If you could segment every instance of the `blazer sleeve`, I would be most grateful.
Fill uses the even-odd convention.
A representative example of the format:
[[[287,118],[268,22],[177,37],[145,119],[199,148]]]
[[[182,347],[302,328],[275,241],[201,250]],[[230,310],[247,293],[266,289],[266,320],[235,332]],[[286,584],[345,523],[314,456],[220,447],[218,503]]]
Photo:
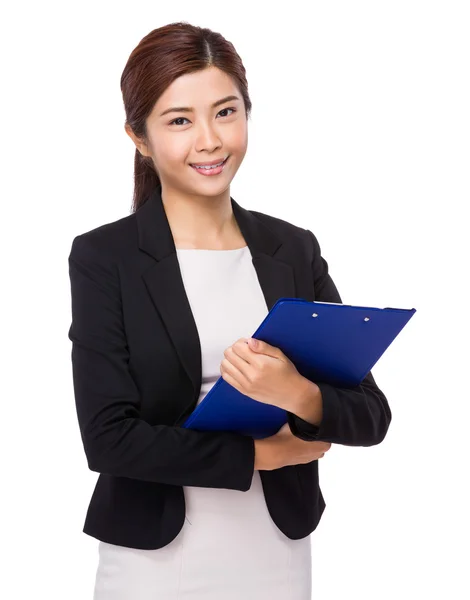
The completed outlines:
[[[327,441],[333,443],[352,446],[369,446],[376,445],[383,441],[391,421],[391,411],[386,397],[377,385],[370,370],[359,386],[351,388],[337,387],[324,382],[315,382],[321,390],[323,405],[323,416],[320,425],[316,426],[302,419],[293,413],[288,411],[288,421],[293,434],[306,441]],[[307,230],[313,245],[312,271],[314,282],[315,298],[319,301],[337,303],[343,303],[339,293],[329,273],[327,261],[322,257],[319,242],[311,231]]]
[[[82,234],[73,239],[69,260],[69,270],[71,289],[72,322],[67,336],[72,342],[71,354],[75,403],[81,437],[90,470],[111,475],[167,484],[231,489],[246,491],[250,488],[254,470],[255,448],[253,438],[230,432],[203,432],[175,426],[149,424],[139,416],[140,395],[135,381],[128,367],[129,354],[123,322],[118,265],[94,239]]]

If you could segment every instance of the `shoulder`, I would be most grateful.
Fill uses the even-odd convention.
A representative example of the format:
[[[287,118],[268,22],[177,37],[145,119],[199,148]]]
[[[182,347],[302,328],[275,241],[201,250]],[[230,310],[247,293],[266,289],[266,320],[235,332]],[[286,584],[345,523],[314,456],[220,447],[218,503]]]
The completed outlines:
[[[137,244],[138,235],[135,212],[115,221],[109,222],[79,234],[73,240],[70,255],[73,259],[76,255],[85,258],[108,258],[116,261]],[[251,215],[285,242],[300,244],[310,255],[316,251],[319,252],[319,244],[314,234],[309,230],[278,217],[255,210],[246,209]]]
[[[90,230],[81,233],[73,237],[70,254],[70,258],[80,257],[85,259],[90,258],[96,259],[103,258],[119,259],[120,255],[126,251],[127,245],[131,240],[137,240],[137,230],[135,220],[135,212],[117,220],[103,224]]]
[[[319,252],[319,246],[317,238],[310,230],[275,216],[253,210],[248,210],[252,215],[259,220],[285,242],[292,241],[296,243],[300,243],[302,247],[306,248],[310,255],[314,252]]]
[[[308,234],[308,230],[281,218],[254,210],[248,210],[251,214],[275,233],[282,237],[283,236],[296,236],[304,239]]]

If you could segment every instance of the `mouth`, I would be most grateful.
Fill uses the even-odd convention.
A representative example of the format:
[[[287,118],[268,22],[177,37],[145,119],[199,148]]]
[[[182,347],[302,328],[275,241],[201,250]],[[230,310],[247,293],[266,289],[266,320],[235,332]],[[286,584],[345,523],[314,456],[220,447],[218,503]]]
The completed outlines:
[[[227,161],[231,155],[229,155],[223,160],[211,165],[210,163],[206,165],[200,165],[190,164],[191,167],[197,172],[203,175],[216,175],[222,172]]]

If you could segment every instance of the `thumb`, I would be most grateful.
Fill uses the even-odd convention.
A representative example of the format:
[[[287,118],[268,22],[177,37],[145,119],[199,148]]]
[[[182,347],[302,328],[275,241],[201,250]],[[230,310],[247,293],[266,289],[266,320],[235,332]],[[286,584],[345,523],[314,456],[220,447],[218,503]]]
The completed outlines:
[[[254,338],[249,338],[248,340],[249,346],[252,350],[261,352],[262,350],[263,342]]]
[[[271,357],[275,358],[279,358],[279,349],[271,345],[264,341],[253,338],[248,339],[249,346],[253,351],[264,354]]]

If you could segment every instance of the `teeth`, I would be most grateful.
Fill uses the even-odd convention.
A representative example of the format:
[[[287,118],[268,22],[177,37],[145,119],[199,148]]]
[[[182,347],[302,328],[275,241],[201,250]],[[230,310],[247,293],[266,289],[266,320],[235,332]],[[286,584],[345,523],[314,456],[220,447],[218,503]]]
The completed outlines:
[[[208,166],[206,165],[192,165],[195,167],[199,169],[199,168],[208,169],[212,169],[217,167],[223,164],[224,162],[225,161],[221,161],[221,162],[215,165]]]

